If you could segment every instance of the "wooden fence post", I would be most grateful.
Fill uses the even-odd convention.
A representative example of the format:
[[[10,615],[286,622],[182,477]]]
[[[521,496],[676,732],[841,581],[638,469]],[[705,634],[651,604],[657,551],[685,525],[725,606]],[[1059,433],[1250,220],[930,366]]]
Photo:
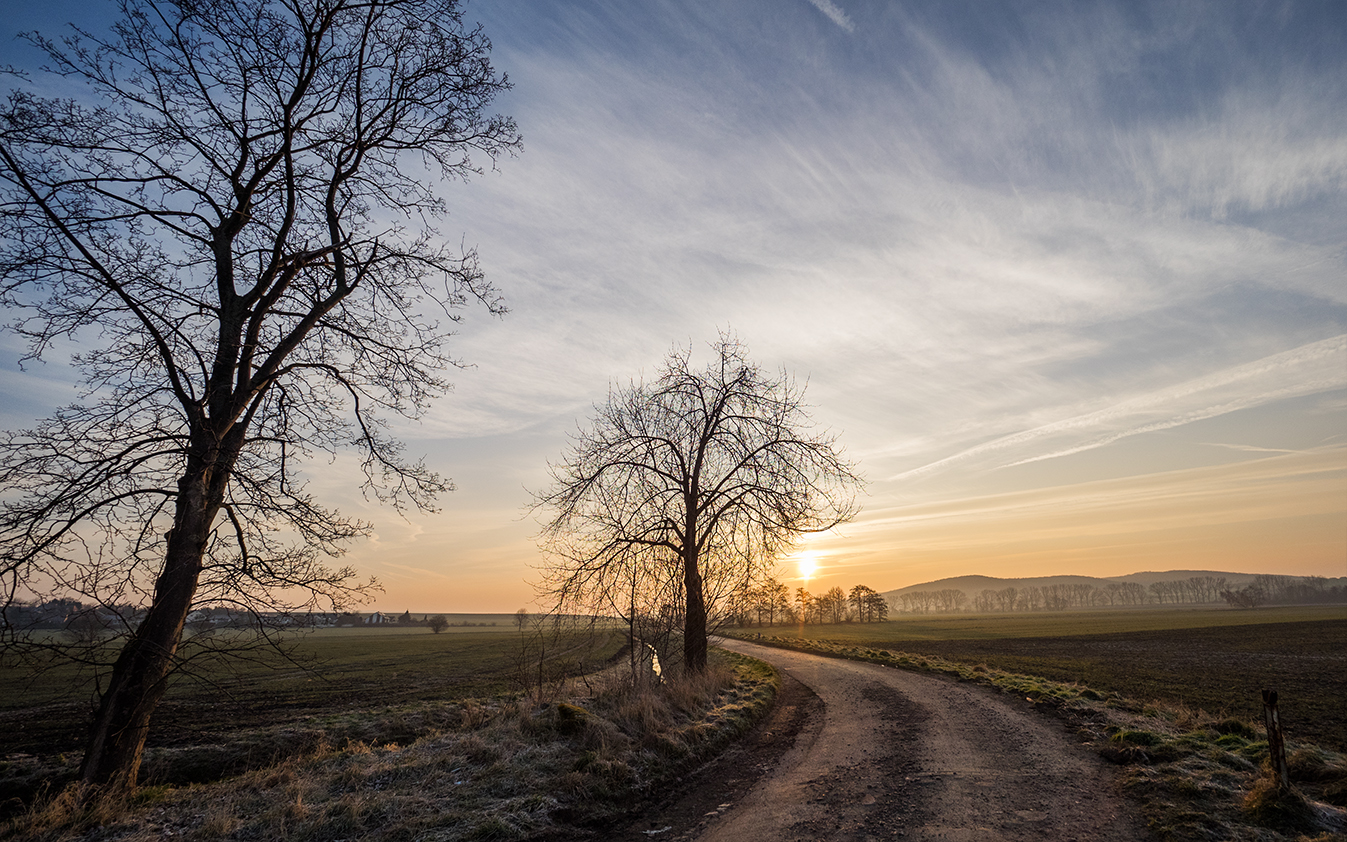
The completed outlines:
[[[1285,750],[1285,744],[1277,707],[1278,693],[1274,690],[1262,689],[1262,697],[1271,765],[1276,777],[1279,789],[1286,790],[1290,788],[1289,773]]]

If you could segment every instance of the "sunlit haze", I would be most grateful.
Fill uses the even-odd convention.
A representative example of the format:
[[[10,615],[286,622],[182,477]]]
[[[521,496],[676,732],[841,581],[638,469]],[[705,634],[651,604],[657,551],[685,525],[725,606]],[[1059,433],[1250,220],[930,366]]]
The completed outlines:
[[[652,375],[671,346],[692,344],[701,361],[718,330],[732,328],[760,364],[806,380],[815,421],[834,432],[868,482],[859,517],[781,560],[781,581],[816,592],[860,583],[881,591],[951,576],[1113,575],[1168,569],[1347,576],[1347,3],[1120,2],[1111,4],[775,0],[669,3],[482,0],[467,7],[492,39],[494,60],[515,87],[498,105],[519,122],[525,151],[467,184],[445,184],[444,238],[473,247],[512,310],[503,320],[469,308],[451,350],[469,367],[449,374],[456,387],[422,421],[393,423],[409,449],[456,483],[439,512],[402,518],[361,495],[353,456],[311,466],[314,496],[377,525],[343,560],[384,583],[375,607],[390,611],[510,612],[534,604],[538,525],[526,506],[610,384]],[[0,423],[19,429],[77,397],[75,375],[57,358],[19,370],[20,342],[0,335]],[[40,61],[10,34],[31,27],[58,36],[66,19],[103,27],[86,2],[53,2],[5,17],[0,63],[35,69]]]

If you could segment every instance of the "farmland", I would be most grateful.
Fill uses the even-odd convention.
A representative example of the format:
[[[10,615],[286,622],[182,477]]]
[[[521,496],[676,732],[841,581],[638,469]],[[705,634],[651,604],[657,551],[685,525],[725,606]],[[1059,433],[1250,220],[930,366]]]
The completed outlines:
[[[383,708],[493,696],[516,689],[526,677],[522,674],[525,640],[508,614],[483,620],[480,615],[449,615],[451,622],[498,622],[498,626],[452,626],[443,634],[433,634],[424,627],[334,628],[298,633],[287,641],[289,659],[271,651],[259,651],[246,660],[208,664],[178,678],[156,714],[149,748],[218,741],[229,730],[279,725],[348,709]],[[93,677],[64,666],[35,676],[15,667],[0,671],[0,755],[79,752],[94,690]],[[553,663],[554,668],[578,669],[581,659],[592,663],[612,656],[621,644],[620,635],[610,629],[593,638],[579,635],[557,649],[564,659]]]
[[[762,633],[905,651],[1086,685],[1146,701],[1154,700],[1249,720],[1261,718],[1260,690],[1266,686],[1280,691],[1283,722],[1292,735],[1339,749],[1347,748],[1347,728],[1341,699],[1347,698],[1347,606],[1319,606],[1237,611],[1224,609],[1100,611],[1071,613],[905,618],[884,623],[764,628]],[[739,632],[751,637],[757,628]]]
[[[454,627],[453,633],[433,634],[425,627],[322,629],[292,635],[292,661],[272,654],[224,667],[197,667],[197,681],[182,676],[155,717],[137,794],[123,801],[116,792],[86,805],[78,802],[78,788],[61,789],[75,777],[92,686],[86,683],[71,702],[72,674],[54,670],[22,684],[16,669],[0,674],[0,793],[0,838],[75,839],[115,822],[125,839],[316,838],[524,838],[624,816],[642,792],[664,785],[704,761],[760,717],[775,695],[776,676],[765,664],[718,652],[704,674],[655,682],[619,659],[625,631],[613,625],[516,630],[510,617],[495,627]]]

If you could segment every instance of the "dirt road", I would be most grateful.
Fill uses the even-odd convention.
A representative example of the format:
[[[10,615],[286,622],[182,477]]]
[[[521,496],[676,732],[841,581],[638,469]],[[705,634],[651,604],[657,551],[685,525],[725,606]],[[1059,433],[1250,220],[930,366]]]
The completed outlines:
[[[629,829],[632,838],[710,842],[756,842],[760,840],[1084,840],[1135,842],[1152,838],[1132,808],[1116,791],[1113,768],[1075,741],[1062,724],[990,689],[939,677],[726,640],[720,645],[768,661],[818,695],[811,707],[788,705],[797,720],[791,744],[746,781],[743,769],[716,793],[694,781],[685,804],[673,803],[641,829]],[[710,773],[724,779],[737,773],[733,766]]]

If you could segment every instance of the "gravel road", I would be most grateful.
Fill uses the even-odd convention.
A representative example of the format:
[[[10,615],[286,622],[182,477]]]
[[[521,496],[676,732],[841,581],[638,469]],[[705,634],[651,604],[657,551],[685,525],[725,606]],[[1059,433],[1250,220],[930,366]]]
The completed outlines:
[[[1060,721],[1031,710],[1028,704],[986,688],[935,676],[725,640],[718,645],[771,662],[818,697],[793,731],[793,742],[738,787],[725,787],[723,795],[707,792],[707,783],[691,779],[687,803],[671,805],[630,838],[707,842],[756,842],[760,840],[978,840],[1077,840],[1135,842],[1152,838],[1132,805],[1117,792],[1114,768],[1075,741]],[[711,787],[730,772],[711,770]]]

